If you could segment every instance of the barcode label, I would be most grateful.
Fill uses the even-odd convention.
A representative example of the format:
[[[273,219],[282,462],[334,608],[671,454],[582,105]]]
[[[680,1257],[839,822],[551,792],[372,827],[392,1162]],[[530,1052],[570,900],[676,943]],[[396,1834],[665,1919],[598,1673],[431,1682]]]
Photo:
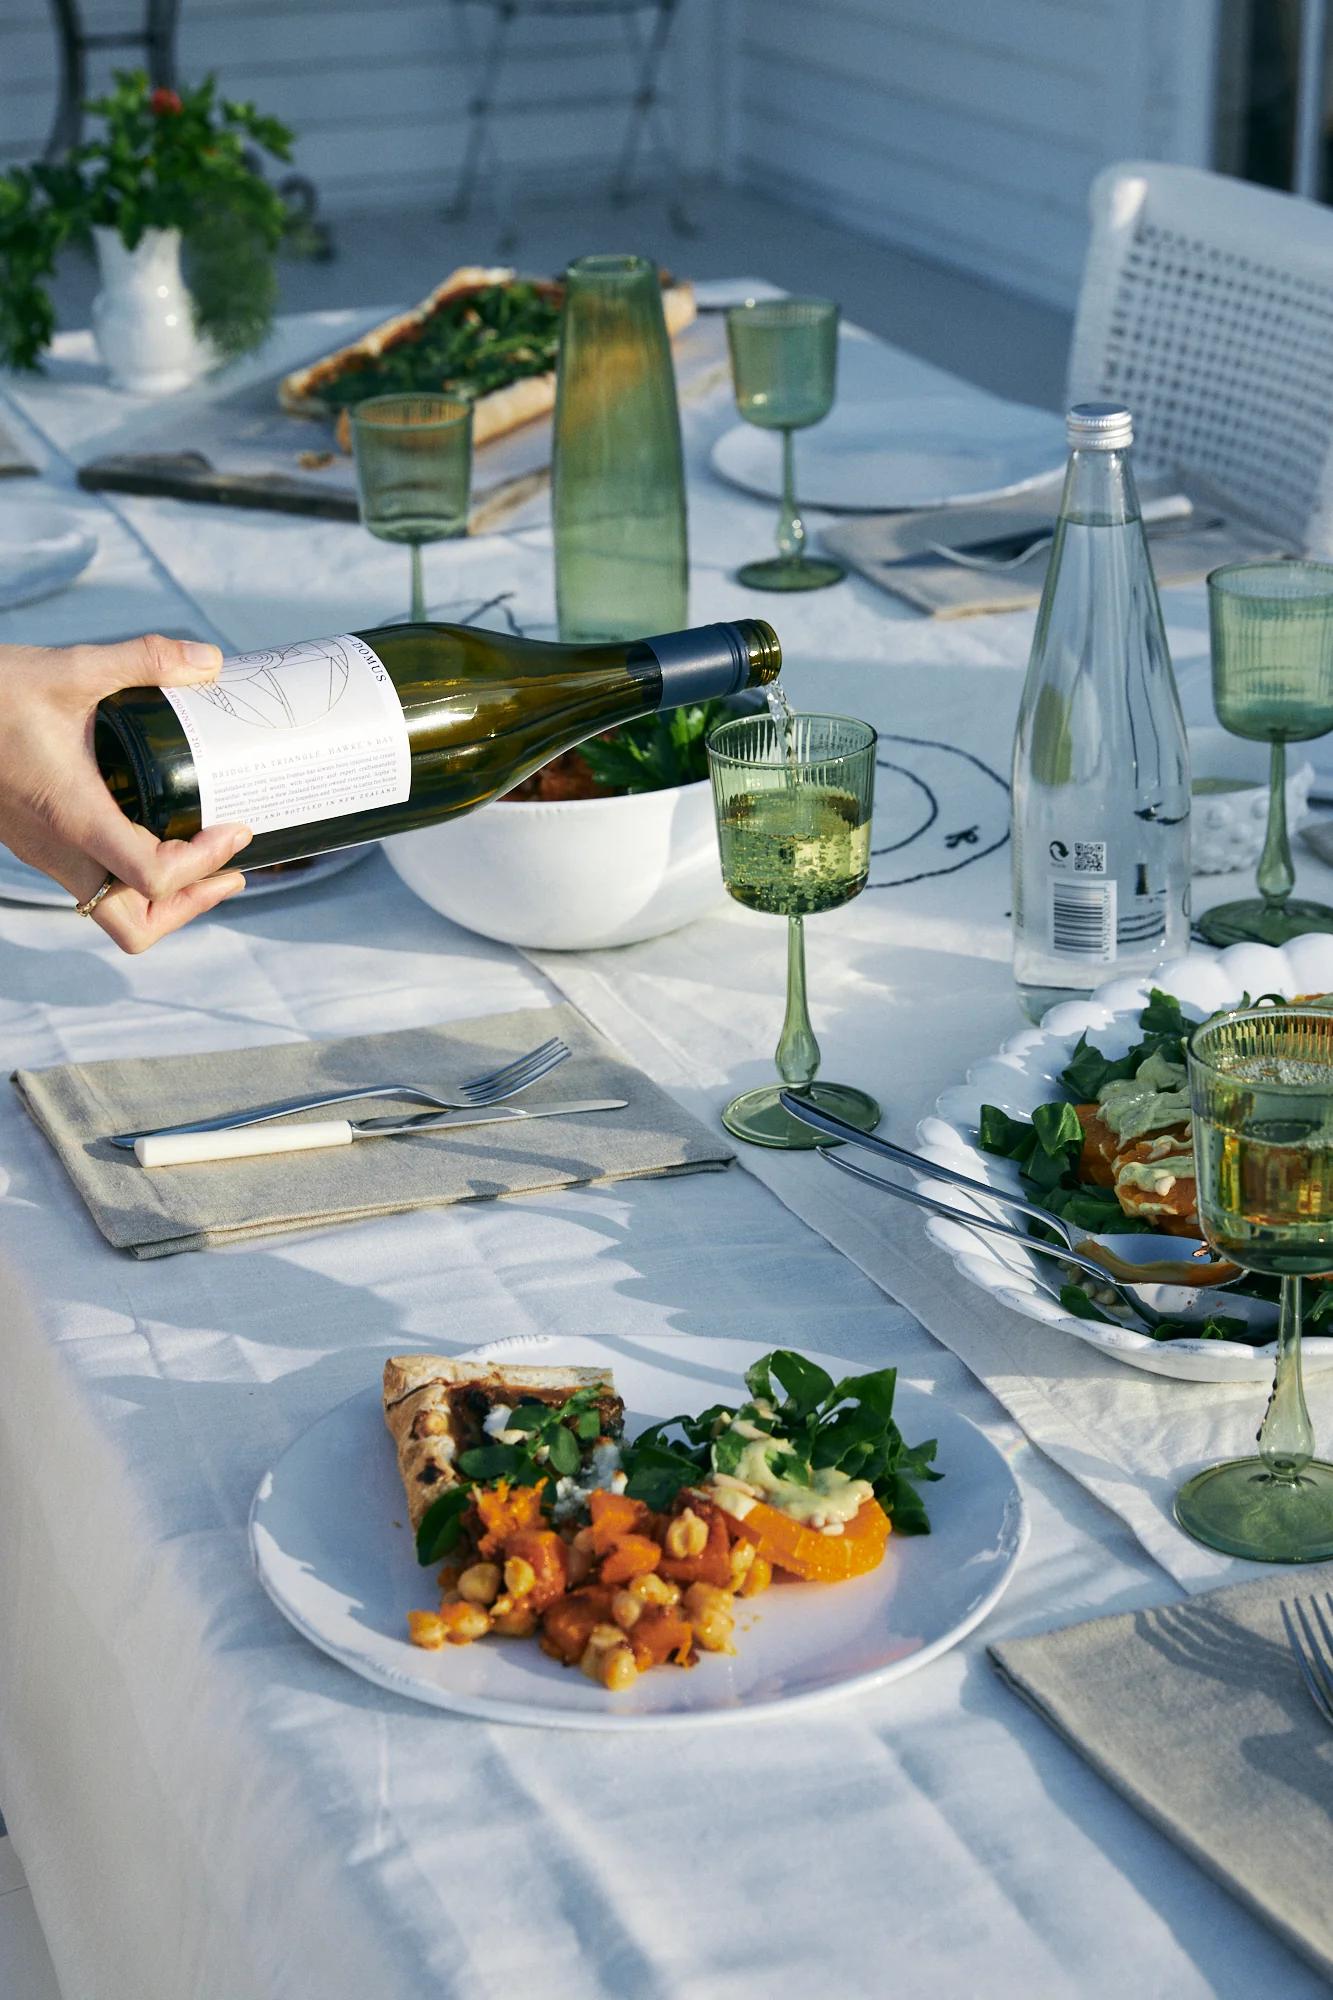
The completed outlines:
[[[1057,955],[1107,963],[1114,959],[1116,942],[1116,881],[1074,881],[1067,878],[1057,878],[1051,882],[1051,928],[1052,950]]]

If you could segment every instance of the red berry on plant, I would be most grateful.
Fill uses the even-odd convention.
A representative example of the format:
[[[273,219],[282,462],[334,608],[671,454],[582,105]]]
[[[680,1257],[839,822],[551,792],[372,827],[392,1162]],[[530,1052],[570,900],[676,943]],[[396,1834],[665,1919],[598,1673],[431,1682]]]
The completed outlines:
[[[152,113],[157,116],[180,114],[183,108],[179,94],[173,89],[158,87],[152,91],[149,102]]]

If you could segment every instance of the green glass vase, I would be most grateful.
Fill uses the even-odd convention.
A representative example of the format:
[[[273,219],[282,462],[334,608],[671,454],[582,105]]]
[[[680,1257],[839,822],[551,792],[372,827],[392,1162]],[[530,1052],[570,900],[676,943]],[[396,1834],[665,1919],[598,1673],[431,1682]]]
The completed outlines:
[[[688,569],[684,472],[675,381],[657,270],[648,260],[628,256],[592,256],[568,267],[560,339],[552,466],[556,591],[560,637],[564,641],[610,641],[672,632],[688,625]]]

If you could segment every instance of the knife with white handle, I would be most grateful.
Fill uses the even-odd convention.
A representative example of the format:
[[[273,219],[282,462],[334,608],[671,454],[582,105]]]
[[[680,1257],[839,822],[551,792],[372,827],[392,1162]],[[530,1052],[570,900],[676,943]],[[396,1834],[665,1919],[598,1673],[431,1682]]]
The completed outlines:
[[[157,1168],[349,1145],[359,1139],[443,1131],[626,1108],[628,1100],[577,1100],[531,1108],[499,1107],[473,1112],[422,1113],[408,1118],[380,1118],[357,1121],[331,1119],[207,1132],[152,1135],[137,1139],[133,1150],[141,1167]]]

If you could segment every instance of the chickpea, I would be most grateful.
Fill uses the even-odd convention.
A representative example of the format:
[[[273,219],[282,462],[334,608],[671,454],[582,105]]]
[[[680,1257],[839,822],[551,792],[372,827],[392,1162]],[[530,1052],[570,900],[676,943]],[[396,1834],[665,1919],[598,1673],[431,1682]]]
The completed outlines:
[[[729,1591],[699,1581],[687,1588],[684,1599],[684,1611],[691,1620],[701,1617],[718,1616],[734,1623],[734,1601]]]
[[[498,1565],[490,1562],[479,1562],[464,1570],[457,1580],[458,1595],[465,1602],[486,1607],[494,1603],[499,1594],[501,1577]]]
[[[580,1546],[577,1539],[568,1549],[566,1559],[567,1576],[570,1587],[575,1587],[585,1581],[591,1573],[594,1559],[591,1550]]]
[[[532,1593],[536,1583],[536,1574],[533,1566],[522,1557],[512,1557],[506,1560],[504,1567],[504,1582],[506,1591],[516,1599]]]
[[[446,1637],[451,1644],[461,1645],[470,1643],[482,1637],[490,1628],[491,1621],[487,1612],[477,1605],[460,1602],[441,1614],[441,1623],[445,1626]]]
[[[604,1687],[609,1691],[618,1693],[627,1689],[638,1678],[638,1668],[631,1651],[627,1644],[609,1649],[601,1655],[600,1677]]]
[[[666,1553],[673,1559],[683,1559],[697,1556],[704,1551],[708,1540],[708,1530],[704,1521],[687,1506],[668,1526],[665,1538]]]
[[[704,1615],[693,1618],[691,1622],[696,1642],[703,1650],[719,1653],[730,1653],[734,1651],[732,1644],[733,1623],[731,1619],[711,1610]]]
[[[443,1647],[446,1641],[446,1629],[442,1620],[437,1614],[412,1610],[408,1615],[409,1638],[413,1644],[426,1649],[435,1650]]]
[[[527,1638],[537,1629],[537,1614],[530,1607],[513,1604],[512,1600],[500,1600],[507,1603],[508,1608],[502,1612],[497,1607],[492,1611],[491,1630],[504,1637]]]
[[[772,1584],[772,1566],[766,1558],[756,1553],[753,1561],[740,1586],[737,1594],[748,1599],[767,1589]]]
[[[733,1545],[730,1554],[730,1586],[733,1591],[739,1590],[755,1561],[756,1551],[752,1542],[741,1540]]]
[[[680,1600],[680,1588],[653,1572],[648,1572],[632,1579],[628,1587],[631,1594],[643,1604],[664,1607],[675,1606]]]
[[[627,1631],[631,1629],[640,1617],[643,1609],[643,1601],[629,1589],[617,1590],[611,1601],[612,1616],[619,1627]]]

